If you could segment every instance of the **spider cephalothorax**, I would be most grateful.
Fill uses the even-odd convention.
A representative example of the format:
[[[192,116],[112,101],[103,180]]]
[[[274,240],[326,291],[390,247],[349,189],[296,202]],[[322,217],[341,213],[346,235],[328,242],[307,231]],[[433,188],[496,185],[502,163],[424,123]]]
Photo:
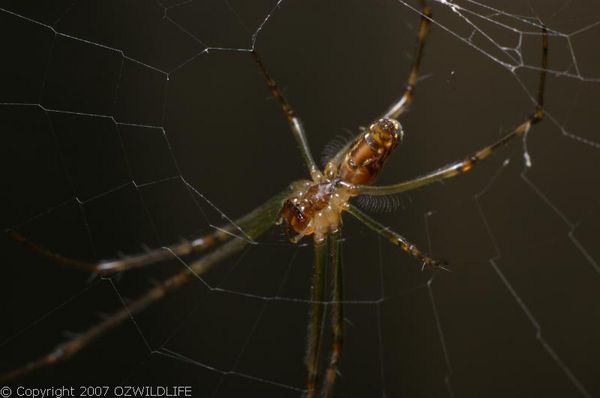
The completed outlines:
[[[293,194],[284,202],[281,213],[281,217],[297,235],[291,239],[296,242],[305,236],[315,234],[315,237],[320,237],[329,232],[336,231],[339,225],[341,213],[345,208],[350,196],[349,191],[338,184],[338,180],[326,180],[322,182],[315,182],[307,180],[302,180],[293,184]]]
[[[348,201],[352,196],[356,196],[349,187],[355,184],[368,185],[374,182],[382,170],[385,162],[393,150],[403,137],[403,132],[400,123],[394,119],[388,118],[382,118],[371,124],[369,128],[348,145],[347,149],[334,158],[326,165],[324,174],[318,173],[313,181],[307,180],[298,181],[292,184],[292,193],[284,203],[281,212],[281,219],[285,221],[297,235],[291,240],[296,241],[305,236],[314,234],[317,239],[329,232],[336,231],[341,221],[341,212],[346,209]]]

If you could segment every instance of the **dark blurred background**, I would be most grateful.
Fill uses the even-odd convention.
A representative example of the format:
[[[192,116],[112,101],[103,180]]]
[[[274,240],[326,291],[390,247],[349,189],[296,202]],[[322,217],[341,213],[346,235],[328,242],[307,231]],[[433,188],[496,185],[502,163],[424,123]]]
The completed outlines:
[[[120,1],[49,1],[39,4],[0,1],[2,162],[3,182],[2,227],[15,229],[43,247],[65,255],[95,261],[167,245],[205,232],[247,212],[306,173],[285,120],[247,51],[257,30],[256,48],[306,126],[311,147],[318,160],[327,143],[369,124],[401,94],[411,62],[419,19],[417,1],[282,1],[198,0],[186,2]],[[453,2],[464,9],[432,2],[435,21],[428,39],[415,103],[401,119],[406,135],[379,182],[392,183],[433,170],[496,140],[521,122],[534,108],[541,48],[539,31],[530,23],[538,18],[550,28],[550,70],[546,99],[549,117],[529,133],[526,143],[533,167],[525,167],[523,141],[504,148],[467,176],[401,195],[394,210],[370,214],[435,256],[448,259],[452,272],[433,275],[374,233],[346,217],[344,252],[346,331],[344,358],[335,395],[350,397],[528,397],[537,396],[570,397],[600,395],[599,185],[600,139],[598,135],[600,7],[594,1],[547,1],[507,2],[487,0],[483,3]],[[312,259],[310,240],[293,246],[278,227],[253,246],[106,335],[70,361],[32,374],[17,384],[45,386],[64,384],[192,385],[195,396],[299,396],[304,384],[304,353]],[[47,352],[62,341],[90,327],[184,265],[175,260],[103,280],[57,266],[2,237],[0,369],[5,371]]]

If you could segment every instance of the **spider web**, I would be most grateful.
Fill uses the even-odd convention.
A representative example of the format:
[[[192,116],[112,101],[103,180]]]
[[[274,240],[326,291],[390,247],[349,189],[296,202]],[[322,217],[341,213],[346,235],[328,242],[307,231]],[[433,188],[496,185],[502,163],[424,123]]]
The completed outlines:
[[[5,179],[2,223],[57,253],[93,261],[138,253],[205,233],[253,209],[294,180],[305,177],[302,162],[276,102],[272,100],[248,52],[255,46],[304,123],[315,155],[339,134],[370,122],[400,95],[410,65],[418,23],[419,3],[399,0],[359,1],[186,1],[49,1],[40,6],[6,0],[0,3],[3,88],[0,93]],[[598,178],[600,139],[597,134],[600,87],[600,61],[595,40],[600,32],[600,11],[596,3],[563,0],[517,2],[432,0],[434,16],[414,105],[402,119],[407,138],[382,175],[381,184],[408,179],[458,159],[510,131],[533,110],[541,51],[540,21],[549,27],[550,64],[546,96],[547,119],[530,131],[525,140],[501,150],[469,175],[401,196],[395,211],[372,215],[434,255],[450,260],[452,272],[432,275],[388,243],[348,218],[344,226],[345,350],[335,393],[340,396],[599,396],[600,319],[598,285],[600,271]],[[277,227],[255,244],[109,333],[65,363],[35,373],[17,383],[46,386],[67,384],[191,385],[195,396],[300,396],[304,388],[304,354],[312,260],[312,245],[292,245]],[[190,262],[176,259],[109,278],[95,278],[50,263],[3,238],[1,370],[7,370],[50,351],[57,344],[85,330]]]

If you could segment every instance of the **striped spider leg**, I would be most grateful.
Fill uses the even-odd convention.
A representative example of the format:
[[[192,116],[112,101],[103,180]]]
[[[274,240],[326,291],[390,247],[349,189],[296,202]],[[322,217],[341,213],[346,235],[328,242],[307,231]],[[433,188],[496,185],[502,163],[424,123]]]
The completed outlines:
[[[102,261],[96,263],[67,257],[49,250],[34,243],[18,232],[14,230],[10,229],[6,231],[8,237],[23,245],[29,250],[45,258],[54,263],[68,268],[72,268],[101,276],[106,276],[136,268],[146,266],[170,259],[174,257],[182,257],[194,254],[199,254],[232,237],[236,232],[241,230],[237,222],[233,222],[221,228],[217,228],[214,232],[196,238],[190,241],[186,241],[173,245],[145,253],[118,259]],[[245,239],[253,239],[246,235]],[[246,218],[242,218],[240,222]]]
[[[425,42],[429,29],[429,25],[432,14],[431,9],[426,0],[420,0],[421,8],[421,17],[418,34],[416,50],[413,62],[403,95],[381,116],[384,118],[396,119],[401,116],[411,103],[414,97],[414,92],[416,88],[418,75],[424,49]]]
[[[230,235],[226,232],[238,228],[242,229],[249,239],[232,239],[215,248],[214,250],[189,264],[185,263],[185,269],[171,276],[143,294],[134,301],[77,336],[58,345],[50,352],[21,366],[0,375],[0,383],[4,383],[27,375],[41,368],[47,367],[68,359],[89,345],[98,338],[127,320],[133,315],[141,311],[187,283],[201,276],[223,260],[240,251],[254,240],[258,238],[272,226],[277,218],[283,201],[288,194],[287,190],[273,197],[234,223],[202,238],[163,249],[157,249],[148,253],[123,259],[93,264],[69,258],[53,253],[30,242],[21,235],[13,231],[9,231],[10,236],[18,241],[34,252],[60,265],[72,267],[89,272],[104,274],[121,271],[150,264],[182,255],[196,254],[226,240]]]

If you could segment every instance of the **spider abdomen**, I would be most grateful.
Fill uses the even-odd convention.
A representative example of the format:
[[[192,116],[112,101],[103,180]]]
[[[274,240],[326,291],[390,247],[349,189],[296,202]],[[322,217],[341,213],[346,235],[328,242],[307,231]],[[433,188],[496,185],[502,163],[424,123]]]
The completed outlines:
[[[372,124],[364,134],[360,135],[350,147],[339,164],[337,173],[339,178],[348,183],[358,185],[369,185],[373,183],[380,173],[386,160],[401,139],[403,134],[401,126],[396,120],[387,118],[382,118]]]

